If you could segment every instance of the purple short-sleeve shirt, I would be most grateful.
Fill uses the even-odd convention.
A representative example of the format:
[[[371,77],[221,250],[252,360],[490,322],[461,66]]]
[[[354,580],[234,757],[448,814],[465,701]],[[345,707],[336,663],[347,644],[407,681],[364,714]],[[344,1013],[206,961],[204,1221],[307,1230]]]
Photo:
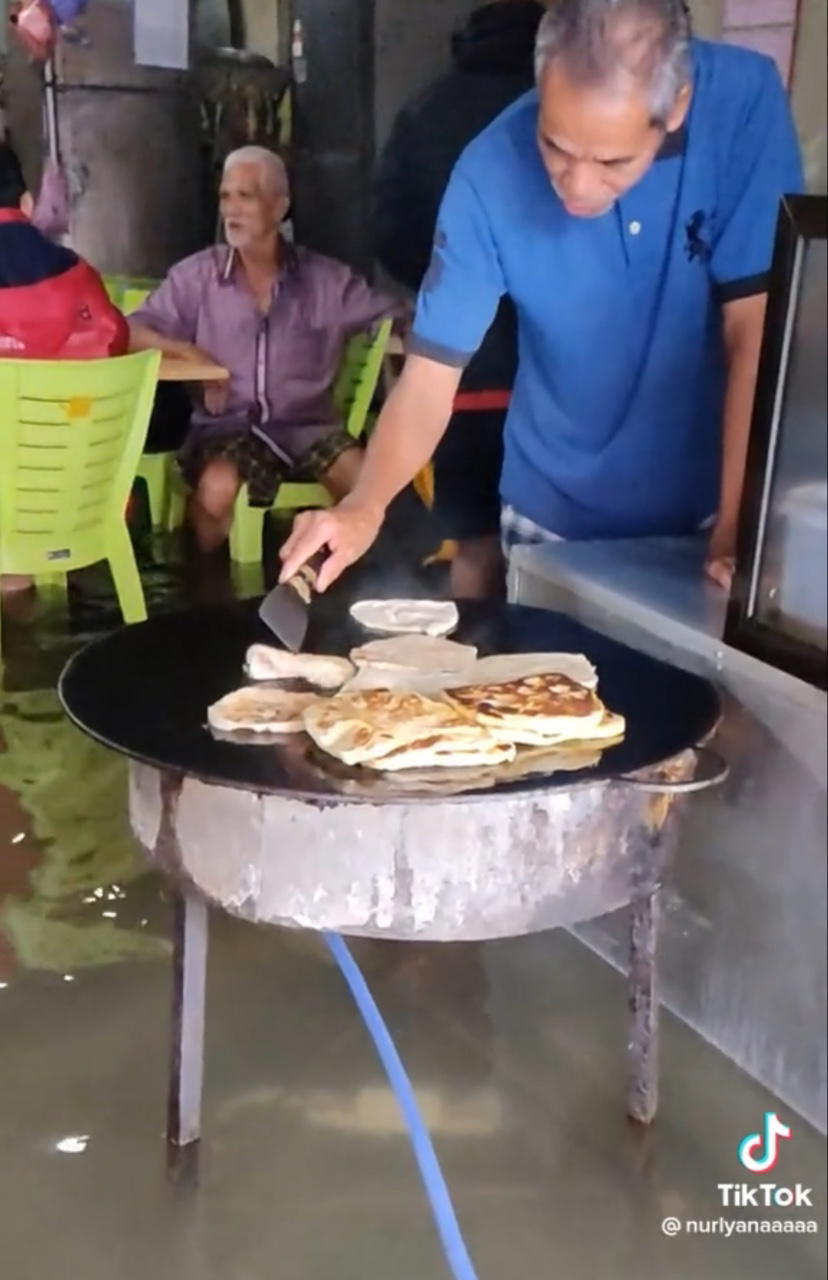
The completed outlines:
[[[204,250],[178,263],[130,320],[168,337],[194,344],[231,372],[228,402],[220,415],[212,415],[201,405],[192,414],[193,435],[226,433],[254,426],[296,457],[340,424],[331,397],[345,342],[355,333],[370,328],[383,317],[399,315],[400,307],[392,298],[376,290],[343,263],[299,247],[284,244],[282,265],[269,314],[263,315],[243,277],[236,253],[225,246]]]

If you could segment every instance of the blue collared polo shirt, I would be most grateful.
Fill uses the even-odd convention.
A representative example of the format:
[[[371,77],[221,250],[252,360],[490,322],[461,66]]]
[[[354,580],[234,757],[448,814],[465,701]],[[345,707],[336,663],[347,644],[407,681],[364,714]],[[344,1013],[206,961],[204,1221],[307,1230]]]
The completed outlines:
[[[774,63],[761,55],[728,45],[693,41],[693,100],[683,129],[668,137],[651,169],[605,216],[589,220],[569,216],[550,184],[536,141],[538,99],[535,91],[518,100],[467,148],[454,170],[438,219],[433,259],[419,298],[410,350],[449,365],[464,367],[487,333],[502,294],[512,295],[519,317],[519,367],[506,427],[501,499],[546,529],[570,539],[690,533],[716,512],[719,494],[725,361],[722,337],[722,304],[766,290],[780,197],[802,189],[800,154],[787,97]]]

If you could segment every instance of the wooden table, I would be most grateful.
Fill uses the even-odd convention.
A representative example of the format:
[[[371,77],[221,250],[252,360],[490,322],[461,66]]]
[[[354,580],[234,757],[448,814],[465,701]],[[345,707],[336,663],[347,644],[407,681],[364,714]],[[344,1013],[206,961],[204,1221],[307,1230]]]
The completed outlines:
[[[166,382],[215,382],[229,380],[230,374],[227,369],[210,361],[192,361],[188,359],[162,356],[159,372],[159,381]]]

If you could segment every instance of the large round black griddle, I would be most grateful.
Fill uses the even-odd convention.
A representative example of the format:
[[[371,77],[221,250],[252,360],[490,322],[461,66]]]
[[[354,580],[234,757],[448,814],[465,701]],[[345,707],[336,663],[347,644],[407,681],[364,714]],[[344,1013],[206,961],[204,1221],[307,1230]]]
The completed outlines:
[[[250,600],[155,617],[93,641],[71,659],[60,680],[59,695],[70,718],[89,735],[130,758],[214,784],[312,800],[377,800],[394,798],[376,791],[375,775],[345,769],[320,755],[303,734],[260,745],[215,739],[206,727],[206,707],[245,682],[243,663],[248,646],[255,642],[276,643],[257,615],[259,600]],[[476,645],[482,654],[551,651],[584,653],[598,669],[601,696],[607,706],[627,718],[625,741],[603,752],[600,762],[588,769],[499,783],[464,798],[564,787],[623,776],[664,762],[708,738],[719,717],[719,699],[710,683],[613,641],[560,614],[518,606],[460,602],[460,626],[452,638]],[[313,610],[305,651],[345,655],[368,637],[341,606],[333,610],[323,598]],[[419,797],[407,790],[402,798],[411,803]]]

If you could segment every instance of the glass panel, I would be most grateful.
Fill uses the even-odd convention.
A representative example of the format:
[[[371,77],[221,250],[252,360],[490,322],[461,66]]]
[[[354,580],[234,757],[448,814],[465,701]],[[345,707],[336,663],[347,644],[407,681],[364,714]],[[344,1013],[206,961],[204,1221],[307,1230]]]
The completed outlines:
[[[828,289],[828,241],[817,240],[804,243],[802,268],[774,470],[755,615],[758,621],[788,636],[826,648],[828,629],[827,549],[828,475],[828,412],[826,408],[826,293]]]

